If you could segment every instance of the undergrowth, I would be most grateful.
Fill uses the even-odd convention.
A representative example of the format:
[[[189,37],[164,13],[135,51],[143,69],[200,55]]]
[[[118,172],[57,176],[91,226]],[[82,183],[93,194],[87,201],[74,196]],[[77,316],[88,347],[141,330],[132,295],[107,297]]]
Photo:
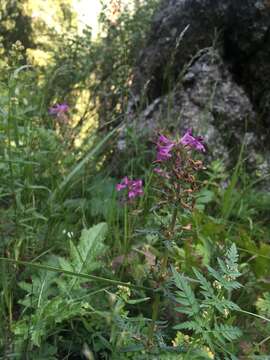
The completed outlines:
[[[109,117],[120,126],[106,128],[106,133],[93,132],[78,148],[73,144],[78,134],[76,127],[72,126],[73,109],[64,104],[47,103],[66,91],[65,87],[56,92],[50,91],[53,80],[29,66],[17,66],[15,62],[2,69],[0,88],[0,268],[0,359],[52,360],[57,359],[179,359],[268,359],[270,352],[270,295],[269,278],[270,272],[269,215],[270,195],[258,189],[256,180],[247,173],[242,151],[233,170],[226,169],[221,158],[209,163],[205,159],[206,147],[201,137],[193,135],[190,129],[184,134],[168,135],[157,134],[156,144],[149,146],[128,128],[125,156],[119,158],[115,170],[114,153],[121,124],[119,116],[125,108],[128,95],[128,78],[138,46],[149,23],[139,16],[153,11],[154,1],[139,10],[135,18],[129,18],[127,12],[122,14],[121,27],[111,27],[106,40],[116,37],[118,46],[122,40],[127,44],[120,53],[114,52],[114,63],[101,62],[95,80],[90,84],[100,102],[99,112],[107,111],[103,119],[106,125]],[[108,109],[102,107],[103,95],[113,86]],[[106,41],[98,44],[93,51],[104,55],[108,45]],[[102,82],[102,74],[109,75],[116,61],[120,64],[110,77]],[[137,22],[144,24],[139,34],[134,32]],[[17,43],[13,52],[22,50]],[[120,94],[120,103],[112,100]]]

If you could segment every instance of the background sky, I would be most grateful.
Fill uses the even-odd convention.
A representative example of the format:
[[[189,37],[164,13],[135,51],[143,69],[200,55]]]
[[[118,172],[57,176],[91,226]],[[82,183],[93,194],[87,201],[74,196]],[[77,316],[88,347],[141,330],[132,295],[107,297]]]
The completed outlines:
[[[80,25],[80,30],[82,30],[85,25],[90,25],[93,29],[93,33],[94,35],[97,31],[98,25],[98,15],[101,9],[100,1],[98,0],[73,0],[74,4],[74,8],[77,12]]]

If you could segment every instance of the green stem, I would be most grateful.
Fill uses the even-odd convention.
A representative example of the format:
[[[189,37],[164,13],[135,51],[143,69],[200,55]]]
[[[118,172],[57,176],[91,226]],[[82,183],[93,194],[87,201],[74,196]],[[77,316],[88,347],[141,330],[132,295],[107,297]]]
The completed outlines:
[[[128,207],[129,206],[125,205],[124,214],[124,253],[127,254],[128,248],[129,239],[128,241],[129,234],[129,220],[128,211]]]
[[[267,322],[270,322],[270,319],[267,318],[263,316],[253,313],[251,313],[251,312],[240,309],[236,309],[236,311],[249,315],[254,316],[252,317],[256,317],[263,320]]]
[[[152,308],[152,322],[150,327],[149,336],[151,342],[153,342],[154,333],[155,329],[155,324],[158,318],[158,316],[160,305],[160,295],[161,294],[157,293],[154,298],[154,302]],[[160,272],[160,277],[159,281],[162,282],[164,281],[164,275],[166,271],[168,264],[169,254],[167,248],[166,248],[164,257],[162,260]],[[172,240],[174,233],[175,226],[176,224],[178,210],[176,205],[174,209],[171,223],[169,227],[169,236]]]
[[[171,223],[169,229],[169,234],[170,240],[173,238],[175,226],[176,224],[177,214],[178,210],[176,206],[175,205],[174,209]],[[167,268],[168,261],[169,255],[167,248],[165,250],[165,254],[162,262],[161,269],[161,275],[162,277]]]
[[[160,305],[160,294],[156,294],[154,298],[154,301],[152,307],[152,321],[150,326],[149,337],[151,343],[153,343],[154,334],[155,330],[155,325],[158,318],[159,309]]]
[[[13,171],[12,152],[12,138],[11,131],[12,133],[11,114],[11,100],[10,89],[9,92],[8,108],[7,123],[7,128],[8,146],[8,150],[7,148],[8,156],[8,160],[10,176],[11,183],[10,181],[11,186],[12,194],[14,198],[14,205],[15,221],[16,225],[17,223],[17,212],[16,199],[14,175]]]
[[[146,287],[142,286],[139,286],[132,284],[124,282],[106,278],[98,276],[82,273],[78,273],[71,271],[66,270],[59,268],[46,265],[44,265],[37,263],[22,261],[8,258],[0,257],[0,261],[8,262],[9,263],[13,263],[24,266],[27,266],[43,270],[51,271],[52,272],[56,272],[60,274],[64,274],[69,276],[73,276],[81,278],[103,282],[114,285],[120,285],[125,286],[131,288],[139,289],[152,292],[156,292],[158,290],[154,290],[151,288]]]
[[[175,205],[173,213],[172,220],[170,227],[171,238],[173,235],[176,223],[178,210],[177,206]]]

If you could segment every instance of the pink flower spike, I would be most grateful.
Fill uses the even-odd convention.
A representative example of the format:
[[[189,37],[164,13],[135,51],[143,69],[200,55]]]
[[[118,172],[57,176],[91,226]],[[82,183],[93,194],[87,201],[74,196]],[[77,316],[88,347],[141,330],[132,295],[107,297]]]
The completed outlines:
[[[127,188],[128,192],[127,195],[130,200],[135,198],[135,197],[143,195],[143,191],[142,189],[143,183],[141,179],[135,180],[131,180],[127,178],[129,177],[124,177],[120,183],[116,185],[116,190],[119,191],[120,191]]]
[[[172,154],[170,152],[173,147],[174,146],[169,145],[167,146],[162,147],[158,146],[157,159],[157,160],[163,162],[161,161],[165,161],[172,157]]]
[[[138,180],[136,180],[132,181],[132,186],[137,188],[138,186],[139,188],[142,187],[142,180],[140,179]]]
[[[130,180],[129,187],[128,197],[130,198],[134,198],[134,197],[143,195],[142,184],[142,180],[138,179],[140,180]]]

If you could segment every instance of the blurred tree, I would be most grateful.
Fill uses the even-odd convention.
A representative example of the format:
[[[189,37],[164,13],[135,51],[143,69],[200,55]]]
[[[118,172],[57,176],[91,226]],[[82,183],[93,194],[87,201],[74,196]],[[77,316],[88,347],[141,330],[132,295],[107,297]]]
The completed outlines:
[[[26,14],[24,7],[28,0],[1,0],[0,5],[0,36],[2,44],[4,55],[11,49],[12,45],[18,40],[21,42],[25,49],[34,47],[34,43],[33,41],[32,34],[31,17]]]
[[[25,48],[25,52],[29,49],[37,49],[48,50],[63,32],[77,31],[77,23],[76,14],[72,6],[72,0],[47,0],[46,2],[41,0],[1,0],[0,5],[0,37],[5,54],[9,51],[14,43],[19,40]]]
[[[98,51],[97,50],[98,65],[95,71],[95,88],[92,87],[92,93],[96,103],[99,116],[99,123],[102,128],[113,119],[121,117],[125,111],[130,97],[130,86],[132,82],[132,72],[135,60],[139,51],[143,46],[151,21],[152,16],[160,0],[116,0],[110,1],[106,0],[102,0],[103,10],[100,15],[100,21],[102,32],[102,37],[97,45]]]
[[[85,124],[86,119],[98,114],[100,126],[107,130],[105,125],[122,116],[127,105],[130,85],[132,81],[132,71],[137,54],[143,44],[151,19],[154,10],[160,0],[100,0],[103,7],[100,16],[100,33],[95,42],[92,38],[92,32],[90,27],[84,29],[82,33],[78,33],[78,18],[73,6],[75,0],[0,0],[0,34],[5,54],[8,55],[13,44],[19,39],[25,48],[24,53],[25,58],[24,62],[31,64],[39,74],[37,78],[40,94],[39,105],[44,116],[43,123],[47,119],[48,107],[57,102],[68,102],[74,115],[79,108],[78,129]],[[75,105],[80,103],[76,110]]]

